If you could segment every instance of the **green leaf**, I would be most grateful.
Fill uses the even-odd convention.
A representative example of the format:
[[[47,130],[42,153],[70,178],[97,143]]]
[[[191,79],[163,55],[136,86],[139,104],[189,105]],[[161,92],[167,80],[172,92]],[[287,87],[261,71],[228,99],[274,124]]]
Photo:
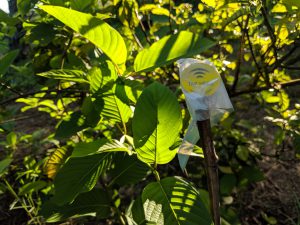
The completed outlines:
[[[236,150],[236,154],[238,158],[244,161],[248,161],[247,160],[249,156],[249,151],[247,146],[245,146],[239,145]]]
[[[165,224],[166,225],[172,224],[185,225],[211,225],[212,221],[209,213],[202,202],[198,191],[189,183],[178,177],[168,177],[158,182],[154,182],[147,185],[144,189],[142,195],[142,199],[145,215],[146,220],[161,225]]]
[[[99,148],[97,152],[99,153],[102,152],[126,152],[131,155],[132,153],[131,149],[129,147],[122,143],[117,140],[112,140],[112,141],[105,144]]]
[[[14,18],[10,16],[5,12],[1,9],[0,10],[0,21],[8,24],[9,25],[14,26],[19,21],[18,18]]]
[[[89,6],[95,1],[93,0],[71,0],[70,3],[71,8],[75,9],[76,10],[81,10],[81,11],[88,7]]]
[[[9,145],[14,148],[16,146],[17,142],[17,137],[16,133],[12,131],[12,132],[9,133],[6,137],[6,141],[8,144]]]
[[[137,56],[134,62],[134,70],[137,72],[144,72],[153,70],[155,68],[169,64],[175,61],[180,58],[185,57],[191,56],[203,52],[216,44],[212,41],[206,38],[200,37],[199,35],[186,31],[182,31],[177,34],[166,36],[161,39],[152,45],[147,49],[142,50]]]
[[[19,191],[19,195],[23,195],[28,194],[34,191],[38,191],[42,189],[47,186],[47,182],[40,180],[32,182],[26,184],[21,187],[20,187]]]
[[[62,147],[55,149],[49,157],[44,166],[44,171],[48,178],[53,179],[56,175],[59,170],[62,166],[70,154],[70,152],[68,148],[66,147]]]
[[[109,118],[113,121],[125,123],[128,121],[132,114],[132,110],[130,108],[129,104],[129,100],[126,96],[122,96],[122,100],[118,95],[118,89],[124,89],[124,85],[122,84],[116,84],[111,91],[104,95],[103,97],[104,105],[102,110],[101,115]],[[127,99],[126,103],[123,99]]]
[[[85,193],[81,194],[76,198],[72,204],[65,205],[61,206],[57,205],[50,200],[42,205],[42,210],[38,213],[43,216],[46,220],[46,222],[50,223],[57,222],[71,218],[79,217],[88,215],[93,216],[97,215],[97,217],[104,218],[108,217],[110,213],[110,197],[106,191],[99,189],[93,189],[92,191]]]
[[[111,153],[104,153],[102,154],[90,155],[90,156],[74,158],[70,158],[62,168],[58,172],[54,181],[55,190],[55,194],[53,200],[56,204],[61,205],[72,202],[78,194],[90,191],[96,184],[99,177],[108,167],[110,163],[111,159]]]
[[[59,6],[41,5],[39,7],[77,32],[94,44],[99,48],[117,65],[122,66],[125,64],[127,56],[127,51],[125,43],[121,35],[113,28],[102,20],[89,14],[84,13],[62,7]]]
[[[289,7],[292,8],[290,7],[294,6],[298,7],[299,10],[300,6],[300,2],[297,0],[282,0],[283,4],[284,4]]]
[[[233,189],[236,185],[237,181],[236,176],[232,174],[224,174],[220,180],[220,192],[224,195],[230,195]]]
[[[18,55],[19,54],[19,50],[13,50],[7,53],[3,56],[0,59],[0,77],[6,73],[9,67],[13,62]]]
[[[71,157],[82,157],[95,154],[107,152],[127,152],[128,154],[132,154],[132,152],[130,148],[124,144],[123,144],[116,140],[112,140],[110,143],[107,139],[102,139],[91,142],[85,143],[83,142],[76,145],[72,153]]]
[[[100,139],[95,141],[86,143],[87,142],[81,142],[79,143],[75,146],[73,151],[71,157],[83,157],[89,155],[96,154],[100,147],[107,143],[109,141],[105,139]]]
[[[100,68],[96,67],[93,68],[89,71],[87,76],[90,83],[90,91],[94,94],[96,94],[106,92],[111,89],[114,83],[117,78],[117,73],[115,69],[113,64],[109,61],[105,61],[107,62],[102,63]]]
[[[65,69],[62,69],[58,70],[52,70],[45,72],[36,74],[39,76],[47,77],[47,78],[63,80],[76,82],[81,83],[89,83],[87,80],[84,72],[79,70],[71,70]]]
[[[136,80],[131,80],[127,79],[125,80],[124,81],[124,95],[134,103],[138,102],[137,101],[137,100],[142,92],[142,91],[144,88],[143,84]]]
[[[82,114],[85,116],[86,124],[92,127],[95,127],[98,123],[100,119],[100,111],[96,105],[96,103],[91,100],[93,99],[89,96],[87,96],[84,100],[82,106],[81,111],[82,109]]]
[[[131,204],[128,209],[125,216],[126,216],[127,221],[129,225],[145,225],[147,221],[145,219],[145,215],[143,207],[142,199],[141,196],[138,196]]]
[[[133,184],[134,184],[142,180],[147,174],[149,170],[149,167],[144,163],[137,159],[134,155],[130,156],[127,154],[118,154],[114,157],[115,167],[108,173],[112,176],[113,180],[112,179],[111,183],[115,183],[120,185]]]
[[[181,111],[175,95],[166,87],[159,83],[155,82],[148,86],[142,93],[136,105],[132,125],[133,135],[135,148],[139,159],[145,163],[164,164],[169,162],[176,156],[176,150],[169,150],[176,140],[179,134],[182,124]]]
[[[242,186],[248,185],[249,183],[262,181],[263,180],[265,179],[264,174],[258,167],[254,167],[246,166],[248,167],[244,167],[240,170],[238,174],[239,178],[239,185]]]
[[[17,0],[17,7],[18,11],[22,16],[26,15],[31,8],[33,8],[33,4],[34,5],[36,4],[38,0]]]
[[[6,158],[0,161],[0,177],[2,174],[10,164],[10,163],[14,160],[10,158]]]
[[[80,112],[74,112],[69,116],[65,118],[60,123],[57,128],[55,136],[57,138],[66,138],[71,136],[84,129],[85,128],[89,127],[88,126],[86,122],[86,117]]]
[[[107,61],[101,64],[101,68],[94,68],[89,72],[88,77],[90,84],[90,91],[94,94],[95,98],[94,103],[98,105],[99,108],[101,108],[101,115],[110,119],[116,122],[120,122],[125,124],[132,115],[132,111],[129,105],[130,101],[127,95],[126,91],[126,87],[124,82],[119,82],[118,77],[116,71],[114,67],[110,61]]]

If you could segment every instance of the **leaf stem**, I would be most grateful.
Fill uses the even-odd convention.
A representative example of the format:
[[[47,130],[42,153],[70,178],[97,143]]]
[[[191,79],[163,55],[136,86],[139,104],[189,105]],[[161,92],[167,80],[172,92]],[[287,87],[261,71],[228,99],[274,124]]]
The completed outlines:
[[[5,183],[8,189],[13,196],[20,202],[22,207],[26,212],[31,219],[33,221],[34,221],[34,217],[31,213],[29,209],[27,207],[25,203],[23,201],[25,200],[21,200],[14,190],[13,189],[11,185],[9,183],[4,177],[3,180]]]
[[[155,169],[152,171],[155,177],[158,182],[160,181],[160,177],[158,171]]]

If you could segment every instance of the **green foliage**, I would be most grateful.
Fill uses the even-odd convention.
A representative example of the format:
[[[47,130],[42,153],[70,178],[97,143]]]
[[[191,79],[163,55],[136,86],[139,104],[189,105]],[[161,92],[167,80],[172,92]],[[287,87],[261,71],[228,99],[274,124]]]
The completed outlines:
[[[96,215],[101,218],[105,218],[105,217],[109,216],[110,210],[110,203],[111,199],[107,192],[103,190],[96,188],[89,192],[84,193],[79,195],[71,204],[61,206],[57,205],[50,200],[44,204],[40,212],[46,220],[46,222],[50,223],[57,222],[65,220],[69,218],[74,218],[86,215],[92,215],[90,216]]]
[[[55,190],[55,194],[53,200],[56,204],[61,205],[71,202],[81,193],[90,191],[95,186],[100,175],[104,173],[110,163],[111,153],[104,153],[102,154],[97,154],[95,155],[76,158],[70,158],[66,163],[59,171],[56,176],[54,182]]]
[[[215,64],[235,105],[235,114],[225,115],[217,125],[212,128],[214,143],[219,159],[219,165],[222,224],[241,224],[239,216],[245,214],[239,209],[245,204],[240,197],[250,184],[265,180],[265,175],[256,164],[267,152],[269,157],[284,159],[284,151],[291,149],[296,149],[291,155],[300,158],[300,108],[297,88],[291,87],[299,83],[299,3],[295,0],[269,1],[228,1],[222,0],[182,1],[86,0],[17,0],[18,11],[7,14],[0,10],[0,105],[0,200],[4,202],[0,211],[11,209],[16,211],[16,215],[25,216],[20,210],[25,210],[27,218],[13,219],[21,223],[38,224],[70,221],[75,224],[95,223],[124,224],[211,224],[209,195],[206,190],[205,171],[201,163],[202,158],[193,158],[187,168],[189,182],[177,176],[182,173],[175,158],[190,118],[179,84],[179,75],[175,61],[181,58],[192,57],[202,60],[208,59]],[[273,215],[260,209],[259,218],[270,224],[285,224]],[[255,224],[258,218],[248,219],[246,223]],[[203,156],[202,148],[194,148]]]
[[[136,72],[150,71],[158,67],[169,64],[175,61],[180,58],[194,56],[192,55],[198,54],[210,48],[216,44],[212,41],[206,38],[201,37],[191,32],[182,31],[177,34],[166,36],[153,44],[148,48],[141,51],[137,56],[134,62],[134,68]]]
[[[44,5],[39,7],[65,24],[74,30],[82,35],[98,47],[115,63],[119,66],[123,67],[127,57],[127,50],[123,39],[118,32],[106,23],[100,19],[89,14],[83,13],[73,10],[62,7],[56,6],[46,6]]]
[[[157,224],[196,224],[211,225],[212,223],[210,216],[201,199],[199,193],[192,185],[180,178],[176,177],[172,177],[170,178],[166,178],[160,181],[153,183],[148,184],[143,191],[142,196],[142,201],[144,209],[145,217],[146,221],[154,222]]]
[[[169,89],[158,83],[154,83],[145,88],[137,102],[132,124],[134,143],[137,153],[139,159],[146,163],[150,163],[155,165],[169,163],[175,156],[177,152],[170,148],[175,142],[179,134],[182,123],[181,120],[181,114],[179,105],[175,96]]]
[[[110,183],[110,184],[115,183],[119,185],[134,184],[145,178],[149,171],[149,167],[144,163],[143,163],[135,158],[137,157],[129,156],[126,154],[117,154],[114,159],[114,167],[110,170],[109,175],[114,178],[113,179]]]
[[[82,71],[74,70],[53,70],[46,72],[37,74],[37,75],[45,77],[54,79],[58,79],[67,81],[71,81],[81,83],[88,83],[88,82],[85,77],[85,75]]]
[[[11,51],[7,53],[3,56],[0,59],[0,76],[4,75],[7,71],[9,67],[13,62],[18,55],[19,54],[19,50],[14,50],[12,51]]]

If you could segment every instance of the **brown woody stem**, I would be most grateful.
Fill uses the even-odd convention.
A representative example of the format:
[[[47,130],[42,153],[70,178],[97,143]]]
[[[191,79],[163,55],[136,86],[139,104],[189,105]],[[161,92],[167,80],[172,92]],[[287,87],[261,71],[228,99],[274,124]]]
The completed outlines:
[[[201,121],[197,121],[197,124],[199,132],[201,138],[199,143],[203,149],[207,176],[207,180],[210,200],[211,204],[210,203],[211,212],[213,217],[214,225],[220,225],[220,215],[219,206],[220,202],[219,197],[219,186],[218,169],[217,162],[218,158],[215,151],[213,144],[212,134],[211,132],[210,121],[209,119]]]

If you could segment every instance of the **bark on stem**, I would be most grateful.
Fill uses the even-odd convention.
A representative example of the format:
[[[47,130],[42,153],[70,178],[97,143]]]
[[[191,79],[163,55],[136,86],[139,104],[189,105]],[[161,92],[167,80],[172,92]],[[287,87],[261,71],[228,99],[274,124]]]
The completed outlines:
[[[204,154],[205,164],[207,176],[207,180],[210,199],[211,205],[210,203],[211,212],[213,217],[214,225],[220,225],[220,220],[219,201],[220,203],[219,196],[219,186],[218,169],[217,162],[218,158],[215,151],[213,144],[212,134],[211,131],[210,121],[209,119],[201,121],[197,121],[197,124],[200,136],[200,143],[199,143],[203,150]]]

